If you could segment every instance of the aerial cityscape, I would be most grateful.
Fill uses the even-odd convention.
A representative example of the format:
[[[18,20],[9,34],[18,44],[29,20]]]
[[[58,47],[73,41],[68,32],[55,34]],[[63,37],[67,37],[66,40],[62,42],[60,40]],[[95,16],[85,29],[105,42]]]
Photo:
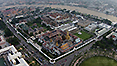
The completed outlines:
[[[0,66],[117,66],[117,1],[113,0],[1,0],[0,3]]]

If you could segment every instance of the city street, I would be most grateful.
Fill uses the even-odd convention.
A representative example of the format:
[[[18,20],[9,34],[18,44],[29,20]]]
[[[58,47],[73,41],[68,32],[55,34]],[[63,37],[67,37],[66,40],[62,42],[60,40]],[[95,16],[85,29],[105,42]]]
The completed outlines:
[[[77,47],[77,49],[75,48],[76,51],[73,51],[73,53],[62,59],[61,59],[59,57],[55,59],[60,59],[60,60],[57,61],[55,64],[56,66],[59,66],[62,65],[62,66],[69,66],[69,64],[71,63],[72,60],[72,61],[75,55],[78,55],[80,53],[84,54],[87,50],[89,50],[91,47],[95,42],[92,42],[92,41],[97,41],[97,38],[104,34],[99,35],[96,38],[91,38],[91,40],[87,41],[82,45],[81,46]],[[40,61],[38,60],[39,58],[45,58],[39,54],[39,51],[33,48],[30,43],[30,45],[20,36],[17,33],[13,27],[7,24],[7,22],[5,18],[3,18],[4,23],[7,25],[7,26],[10,29],[11,32],[13,32],[14,35],[17,37],[21,42],[20,42],[20,45],[25,46],[25,50],[27,48],[27,50],[29,53],[32,53],[31,55],[33,54],[33,55],[36,60]],[[43,62],[44,66],[48,66],[49,65],[49,66],[54,66],[52,64],[50,64],[48,60],[44,59],[44,62]],[[104,33],[108,32],[110,29]],[[41,62],[39,62],[42,65],[42,63]],[[91,41],[92,43],[90,43]],[[81,47],[83,47],[82,49]],[[77,49],[79,49],[77,50]],[[27,39],[28,39],[28,38]],[[85,46],[86,45],[86,46]],[[81,49],[80,49],[81,48]],[[71,53],[71,52],[70,53]],[[65,55],[64,55],[65,56]],[[37,59],[36,59],[37,58]]]
[[[18,35],[14,29],[6,23],[5,18],[4,18],[3,22],[4,20],[4,22],[14,35],[21,41],[20,44],[20,45],[24,46],[23,45],[27,48],[29,52],[34,52],[36,54],[33,54],[33,56],[38,58],[42,57],[43,58],[39,53],[39,51],[38,51],[33,48],[28,44],[26,42],[22,37]],[[47,62],[48,64],[48,61],[44,61]]]
[[[56,66],[64,65],[65,66],[69,66],[69,65],[73,59],[76,54],[78,55],[79,53],[84,52],[87,50],[91,49],[89,48],[94,44],[92,43],[88,45],[79,50],[78,50],[66,57],[60,60],[55,63]],[[31,52],[33,51],[35,53],[32,55],[38,58],[42,57],[38,52],[40,51],[38,51],[33,48],[28,44],[27,44],[23,38],[17,34],[15,30],[5,22],[5,19],[4,22],[7,26],[20,41],[21,39],[21,43],[20,43],[23,47],[23,44],[26,48],[27,46],[28,51]],[[54,66],[52,65],[47,61],[44,61],[44,66],[50,65],[48,66]]]
[[[56,62],[55,65],[58,66],[62,65],[62,63],[66,64],[63,66],[69,66],[69,65],[72,61],[75,55],[77,55],[81,53],[83,53],[90,49],[95,42],[93,42],[89,44],[80,49],[75,51],[75,52],[64,58]],[[65,61],[66,60],[68,61]]]

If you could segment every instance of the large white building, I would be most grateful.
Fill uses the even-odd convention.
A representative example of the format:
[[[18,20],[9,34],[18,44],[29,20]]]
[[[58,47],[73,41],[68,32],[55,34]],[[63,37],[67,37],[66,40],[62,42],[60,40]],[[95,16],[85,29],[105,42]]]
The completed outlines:
[[[27,62],[22,58],[22,55],[20,51],[19,53],[13,45],[8,47],[7,47],[0,50],[0,55],[5,52],[6,52],[8,53],[7,58],[10,64],[10,65],[15,66],[29,66]],[[8,51],[9,52],[7,52],[7,51]]]
[[[100,26],[99,27],[103,28],[107,28],[107,29],[111,28],[111,26],[104,23],[102,23],[98,25]]]
[[[73,25],[74,24],[69,25],[71,24],[66,24],[56,27],[55,28],[55,29],[59,29],[63,31],[67,30],[70,31],[77,29],[78,28]]]
[[[16,16],[15,18],[20,18],[25,16],[22,15],[18,15],[20,16]]]
[[[95,24],[91,24],[86,27],[84,29],[90,32],[96,29],[97,25]]]

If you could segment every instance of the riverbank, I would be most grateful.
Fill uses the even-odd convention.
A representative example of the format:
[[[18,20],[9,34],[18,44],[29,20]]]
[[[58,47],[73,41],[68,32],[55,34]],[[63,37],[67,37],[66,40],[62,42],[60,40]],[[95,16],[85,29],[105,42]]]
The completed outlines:
[[[107,15],[103,13],[98,12],[86,9],[86,8],[77,7],[73,6],[59,5],[14,5],[12,6],[8,6],[0,7],[0,9],[5,8],[19,7],[22,6],[28,6],[26,7],[34,6],[38,7],[38,6],[42,7],[41,6],[54,8],[58,8],[70,10],[74,10],[85,14],[90,14],[91,15],[98,16],[100,19],[100,17],[105,18],[113,22],[117,22],[117,17],[111,15]]]

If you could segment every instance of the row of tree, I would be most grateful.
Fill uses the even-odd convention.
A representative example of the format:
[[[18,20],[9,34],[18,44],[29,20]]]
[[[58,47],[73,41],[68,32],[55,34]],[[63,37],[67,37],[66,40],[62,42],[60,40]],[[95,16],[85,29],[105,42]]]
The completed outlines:
[[[114,44],[112,39],[111,38],[109,39],[105,38],[100,41],[98,41],[91,47],[94,48],[98,48],[103,49],[110,50],[114,48],[115,49],[117,49],[116,45]]]
[[[6,26],[3,21],[0,21],[0,30],[3,30],[7,27]]]
[[[7,43],[8,42],[15,46],[18,45],[20,40],[18,38],[14,37],[7,39]]]
[[[11,36],[13,36],[13,34],[7,27],[3,21],[0,21],[0,30],[4,30],[4,34],[5,32],[4,36],[7,37],[11,37],[7,39],[7,42],[12,43],[10,44],[15,45],[19,44],[19,40],[15,37],[12,38]]]

